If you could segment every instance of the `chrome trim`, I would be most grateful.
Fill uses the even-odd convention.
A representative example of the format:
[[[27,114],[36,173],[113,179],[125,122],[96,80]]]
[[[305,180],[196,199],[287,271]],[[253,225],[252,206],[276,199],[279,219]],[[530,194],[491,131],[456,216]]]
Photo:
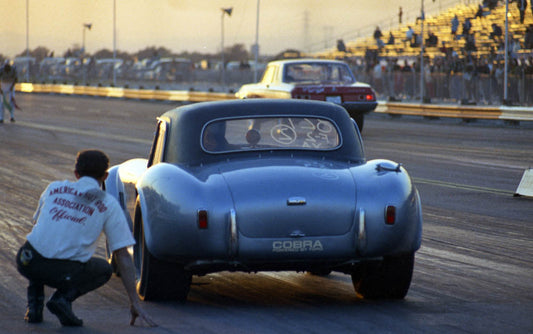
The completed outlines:
[[[306,199],[303,197],[295,196],[287,199],[287,205],[291,206],[294,205],[306,205]]]
[[[396,167],[386,166],[385,164],[381,163],[377,165],[376,170],[379,172],[385,171],[392,172],[397,172],[397,173],[401,172],[401,167],[404,166],[400,163],[397,164]]]
[[[365,213],[364,209],[360,209],[359,212],[359,219],[358,240],[358,249],[360,253],[364,253],[364,252],[366,248],[366,230]]]
[[[292,238],[298,238],[305,237],[306,235],[306,234],[298,230],[293,232],[289,235]]]
[[[234,209],[230,209],[230,255],[235,256],[237,255],[238,247],[238,234],[237,230],[236,213]]]

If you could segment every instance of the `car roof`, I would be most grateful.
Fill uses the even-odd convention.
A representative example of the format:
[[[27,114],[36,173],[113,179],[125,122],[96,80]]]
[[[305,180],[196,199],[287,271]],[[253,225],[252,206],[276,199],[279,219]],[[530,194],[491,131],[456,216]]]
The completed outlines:
[[[212,102],[205,102],[179,107],[164,113],[160,118],[170,123],[165,160],[172,163],[198,164],[216,160],[224,159],[232,155],[245,155],[241,152],[222,154],[209,154],[204,152],[200,145],[200,135],[205,124],[214,119],[267,116],[311,116],[327,118],[337,124],[341,133],[343,144],[339,149],[331,152],[307,152],[307,154],[320,154],[320,156],[328,155],[333,159],[356,161],[365,160],[360,136],[355,127],[353,122],[345,109],[332,103],[316,101],[281,99],[246,99],[242,100],[235,100]]]
[[[309,58],[300,58],[298,59],[292,59],[278,60],[270,62],[268,63],[271,64],[279,64],[279,65],[283,64],[306,63],[323,63],[342,64],[346,64],[345,62],[338,60],[323,59]]]

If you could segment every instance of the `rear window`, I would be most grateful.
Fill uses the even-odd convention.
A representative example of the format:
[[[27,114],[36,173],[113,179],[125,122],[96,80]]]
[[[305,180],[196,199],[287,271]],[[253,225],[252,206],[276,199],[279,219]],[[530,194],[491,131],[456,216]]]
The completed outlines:
[[[213,121],[205,125],[202,131],[201,142],[203,149],[210,153],[217,153],[237,151],[290,149],[299,150],[320,150],[324,151],[336,149],[341,145],[340,138],[337,126],[329,119],[310,117],[264,117],[260,118],[226,119]]]
[[[344,64],[338,64],[313,62],[311,63],[298,63],[285,65],[284,81],[290,83],[324,83],[347,84],[351,84],[355,83],[355,79],[348,67]]]

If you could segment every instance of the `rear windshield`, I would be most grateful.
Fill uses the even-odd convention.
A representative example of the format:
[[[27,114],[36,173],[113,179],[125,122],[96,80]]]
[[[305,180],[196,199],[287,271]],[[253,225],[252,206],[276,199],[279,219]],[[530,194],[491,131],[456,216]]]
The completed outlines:
[[[318,63],[297,63],[285,65],[284,82],[293,83],[326,83],[347,84],[351,84],[355,83],[355,79],[348,67],[344,64]]]
[[[205,125],[202,132],[201,143],[204,150],[210,153],[217,153],[237,151],[264,150],[289,149],[300,150],[319,150],[324,151],[336,149],[341,145],[340,138],[337,126],[330,120],[321,118],[307,117],[266,117],[262,118],[226,119],[213,121]]]

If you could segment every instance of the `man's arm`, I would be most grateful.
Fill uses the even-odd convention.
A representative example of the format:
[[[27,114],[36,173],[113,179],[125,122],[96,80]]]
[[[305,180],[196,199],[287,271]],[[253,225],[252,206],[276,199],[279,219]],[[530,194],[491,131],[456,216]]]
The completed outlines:
[[[156,327],[157,325],[143,309],[140,304],[140,301],[136,292],[135,284],[136,284],[135,280],[134,267],[133,262],[126,246],[113,252],[113,254],[119,269],[121,279],[126,290],[130,301],[130,308],[131,316],[130,325],[134,325],[137,317],[139,317],[146,322],[149,327]]]

